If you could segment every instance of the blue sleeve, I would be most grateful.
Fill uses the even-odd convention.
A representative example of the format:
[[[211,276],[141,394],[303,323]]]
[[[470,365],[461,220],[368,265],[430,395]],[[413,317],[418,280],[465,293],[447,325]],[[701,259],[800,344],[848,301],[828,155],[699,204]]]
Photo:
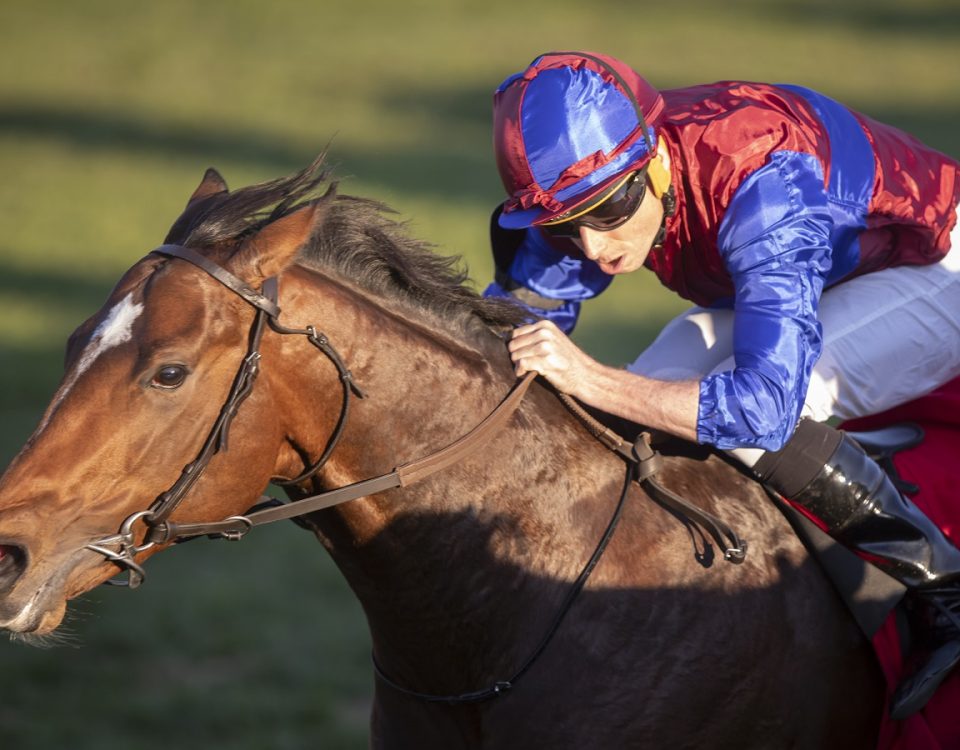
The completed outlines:
[[[599,294],[611,283],[612,277],[602,272],[594,262],[582,257],[575,257],[565,253],[551,242],[541,230],[532,228],[527,230],[525,238],[517,251],[509,270],[510,275],[517,283],[541,296],[551,300],[559,300],[564,303],[552,309],[545,309],[530,305],[524,305],[536,317],[550,319],[564,332],[571,333],[579,315],[580,303]],[[513,296],[498,283],[492,283],[484,292],[484,296]]]
[[[699,441],[724,449],[751,446],[773,451],[782,447],[793,432],[805,399],[812,370],[822,351],[822,333],[817,313],[819,301],[831,263],[830,235],[832,227],[820,162],[812,155],[777,151],[767,165],[748,176],[735,193],[719,227],[718,246],[735,286],[733,346],[735,369],[710,375],[701,380],[697,432]]]

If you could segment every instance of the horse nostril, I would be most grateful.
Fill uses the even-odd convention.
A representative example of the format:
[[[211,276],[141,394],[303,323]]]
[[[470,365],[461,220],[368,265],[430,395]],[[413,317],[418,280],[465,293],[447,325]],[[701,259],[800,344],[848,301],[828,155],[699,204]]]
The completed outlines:
[[[22,547],[16,545],[6,544],[0,544],[0,590],[4,590],[10,588],[24,571],[27,557],[26,552]]]

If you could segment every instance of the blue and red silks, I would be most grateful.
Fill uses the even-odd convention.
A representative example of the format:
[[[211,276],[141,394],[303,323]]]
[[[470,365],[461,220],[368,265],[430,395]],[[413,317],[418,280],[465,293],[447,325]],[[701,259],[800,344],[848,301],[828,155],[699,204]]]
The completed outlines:
[[[894,266],[934,263],[946,254],[960,194],[957,163],[898,130],[875,122],[807,88],[740,82],[720,83],[662,92],[664,108],[652,124],[668,150],[678,208],[666,219],[663,243],[652,249],[645,263],[667,287],[699,305],[735,308],[734,370],[707,376],[701,381],[697,429],[698,441],[724,449],[749,446],[771,450],[781,448],[796,423],[822,343],[817,310],[823,290],[857,275]],[[508,272],[516,281],[544,297],[564,300],[564,306],[542,313],[568,331],[574,326],[581,302],[601,292],[610,280],[590,261],[578,255],[574,243],[546,237],[533,226]],[[493,284],[487,294],[505,293]]]

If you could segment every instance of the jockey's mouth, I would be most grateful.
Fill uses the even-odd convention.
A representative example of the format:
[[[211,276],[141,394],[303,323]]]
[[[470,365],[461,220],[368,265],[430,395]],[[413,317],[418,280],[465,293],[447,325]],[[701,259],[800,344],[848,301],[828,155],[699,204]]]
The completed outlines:
[[[609,260],[599,259],[596,262],[605,273],[612,275],[619,273],[624,269],[626,254],[622,254]]]

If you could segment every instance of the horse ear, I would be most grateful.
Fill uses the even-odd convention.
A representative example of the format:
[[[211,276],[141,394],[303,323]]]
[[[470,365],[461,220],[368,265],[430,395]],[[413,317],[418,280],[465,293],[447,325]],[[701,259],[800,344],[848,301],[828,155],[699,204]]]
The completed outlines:
[[[196,201],[210,196],[216,194],[228,192],[228,187],[226,182],[217,170],[211,167],[207,169],[200,184],[190,197],[187,203],[188,207]]]
[[[181,244],[188,234],[196,218],[209,204],[209,199],[229,192],[226,182],[217,170],[213,168],[207,168],[203,178],[188,200],[184,210],[171,227],[164,241],[165,244]]]
[[[293,263],[299,251],[310,241],[326,215],[329,201],[320,198],[267,225],[244,243],[226,264],[226,268],[255,288],[259,287],[266,278],[278,275]]]

